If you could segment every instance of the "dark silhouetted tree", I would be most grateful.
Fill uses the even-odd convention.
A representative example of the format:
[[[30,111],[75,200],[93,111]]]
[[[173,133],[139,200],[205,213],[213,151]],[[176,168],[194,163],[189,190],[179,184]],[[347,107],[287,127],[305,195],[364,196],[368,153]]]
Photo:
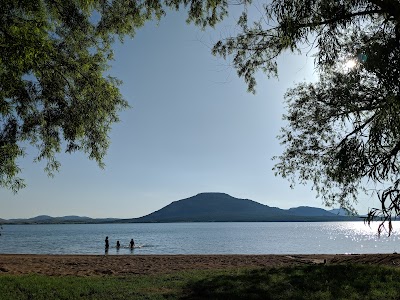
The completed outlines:
[[[339,205],[344,208],[351,209],[361,193],[372,187],[377,193],[382,207],[369,210],[368,222],[378,216],[389,222],[389,233],[392,229],[391,218],[400,215],[400,77],[400,2],[396,0],[351,1],[307,0],[279,0],[264,4],[261,19],[249,26],[246,10],[239,21],[241,32],[235,36],[220,41],[214,46],[213,53],[225,56],[231,55],[239,76],[244,77],[250,91],[254,92],[256,82],[253,76],[257,70],[262,70],[273,76],[277,74],[277,57],[285,51],[299,52],[315,48],[315,65],[319,75],[318,82],[300,84],[288,91],[285,96],[288,110],[284,116],[287,126],[283,128],[279,138],[285,149],[283,154],[275,158],[277,162],[274,168],[276,173],[295,182],[305,183],[310,182],[326,205]]]

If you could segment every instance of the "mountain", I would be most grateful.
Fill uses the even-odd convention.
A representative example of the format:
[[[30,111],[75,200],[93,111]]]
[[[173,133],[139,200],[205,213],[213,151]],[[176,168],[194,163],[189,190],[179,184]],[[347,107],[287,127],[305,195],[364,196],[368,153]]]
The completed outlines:
[[[22,218],[16,219],[12,219],[6,221],[13,222],[45,222],[50,220],[54,218],[53,217],[46,215],[40,215],[35,217],[27,219],[20,219]]]
[[[261,221],[268,217],[273,219],[288,214],[283,210],[278,208],[266,206],[251,200],[235,198],[227,194],[221,193],[200,193],[198,195],[177,201],[175,201],[161,209],[143,217],[129,220],[133,220],[136,222],[165,222],[188,221],[245,221]]]
[[[24,219],[21,218],[17,219],[11,219],[7,220],[3,219],[0,219],[0,224],[75,224],[96,223],[103,223],[114,222],[119,219],[113,218],[99,218],[95,219],[87,217],[75,216],[52,217],[45,215],[41,215],[32,218]]]
[[[74,216],[65,216],[63,217],[55,217],[54,219],[62,220],[63,221],[89,221],[94,219],[88,217]]]
[[[337,208],[339,209],[332,209],[328,211],[336,215],[343,216],[350,216],[351,214],[348,210],[341,208]]]
[[[333,217],[337,216],[337,215],[323,209],[319,208],[304,206],[299,206],[301,207],[291,208],[288,210],[291,214],[299,216],[320,216]]]
[[[329,221],[350,220],[349,217],[338,216],[320,208],[306,207],[299,207],[286,210],[261,204],[257,202],[247,199],[239,199],[223,193],[201,193],[194,196],[181,200],[175,201],[159,210],[145,216],[139,218],[119,220],[116,222],[211,222],[215,221],[222,222],[271,221]]]
[[[33,218],[28,219],[31,221],[42,221],[52,219],[52,217],[47,215],[39,215],[41,216],[37,216]]]
[[[261,204],[252,200],[236,198],[224,193],[201,193],[191,197],[173,202],[159,210],[142,217],[127,219],[119,219],[111,218],[93,219],[88,217],[74,216],[54,217],[43,215],[28,219],[22,219],[0,220],[0,224],[52,224],[113,223],[138,223],[161,222],[268,222],[274,221],[279,222],[297,221],[295,222],[314,221],[345,221],[360,220],[360,218],[352,216],[345,215],[343,210],[338,209],[329,211],[319,208],[303,206],[292,208],[286,210]]]

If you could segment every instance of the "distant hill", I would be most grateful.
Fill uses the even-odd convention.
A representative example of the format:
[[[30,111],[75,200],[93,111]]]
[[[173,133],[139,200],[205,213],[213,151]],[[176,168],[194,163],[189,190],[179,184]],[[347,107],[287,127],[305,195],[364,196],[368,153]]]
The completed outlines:
[[[41,221],[48,220],[52,219],[52,217],[47,215],[39,215],[41,216],[37,216],[29,219],[31,221]]]
[[[139,218],[119,220],[118,222],[214,222],[212,221],[225,222],[268,221],[329,221],[350,220],[351,217],[338,216],[320,208],[306,207],[299,207],[286,210],[261,204],[257,202],[247,199],[239,199],[223,193],[200,193],[200,194],[181,200],[175,201],[161,209],[150,214]]]
[[[138,222],[165,222],[188,221],[253,221],[257,220],[261,221],[268,217],[273,219],[280,216],[289,215],[283,210],[278,208],[266,206],[251,200],[245,199],[238,199],[223,193],[202,193],[195,196],[181,200],[173,202],[165,207],[146,216],[134,219],[129,219]]]
[[[339,209],[332,209],[328,211],[336,215],[345,216],[350,216],[351,214],[348,210],[341,208],[337,208]]]
[[[93,219],[88,217],[74,216],[54,217],[43,215],[27,219],[16,219],[4,220],[0,219],[0,223],[5,224],[63,224],[126,223],[174,222],[269,222],[273,221],[280,222],[286,222],[295,221],[299,222],[312,221],[343,221],[360,220],[360,218],[346,215],[344,210],[336,209],[329,211],[319,208],[303,206],[287,209],[287,210],[258,203],[252,200],[236,198],[224,193],[201,193],[191,197],[173,202],[159,210],[142,217],[126,219],[106,218]]]
[[[55,219],[66,221],[85,221],[96,220],[88,217],[74,216],[65,216],[63,217],[56,217]]]
[[[337,216],[337,215],[323,209],[319,208],[304,206],[299,206],[301,207],[291,208],[288,211],[288,212],[294,215],[301,216],[316,216],[333,217]]]
[[[113,222],[119,219],[115,218],[99,218],[95,219],[87,217],[75,216],[53,217],[45,215],[42,215],[31,218],[25,219],[20,218],[18,219],[11,219],[7,220],[3,219],[0,219],[0,223],[5,224],[76,224],[97,223],[102,223]]]
[[[42,215],[27,219],[18,218],[20,219],[12,219],[6,221],[13,222],[44,222],[53,219],[51,216],[45,215]]]

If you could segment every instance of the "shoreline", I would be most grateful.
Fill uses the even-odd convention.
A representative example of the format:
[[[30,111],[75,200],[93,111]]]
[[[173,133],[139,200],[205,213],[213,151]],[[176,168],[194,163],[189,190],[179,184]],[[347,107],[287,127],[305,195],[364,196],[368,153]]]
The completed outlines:
[[[13,274],[39,274],[53,276],[98,276],[113,275],[117,276],[163,274],[172,273],[180,271],[243,268],[288,267],[301,265],[330,264],[366,264],[383,265],[395,267],[400,267],[400,254],[290,254],[244,255],[240,254],[192,255],[67,255],[17,254],[0,254],[0,275]]]

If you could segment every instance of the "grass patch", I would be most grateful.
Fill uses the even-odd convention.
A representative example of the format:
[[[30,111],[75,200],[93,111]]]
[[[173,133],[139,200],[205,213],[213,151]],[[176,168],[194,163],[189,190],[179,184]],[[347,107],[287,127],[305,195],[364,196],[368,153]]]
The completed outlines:
[[[259,269],[243,271],[236,274],[220,274],[189,283],[191,293],[186,299],[204,299],[208,298],[219,299],[333,299],[400,299],[400,270],[379,266],[345,265],[320,266],[308,266],[273,269]]]
[[[169,275],[116,277],[117,276],[93,277],[54,277],[38,275],[4,275],[0,276],[0,299],[41,299],[45,300],[56,299],[211,299],[333,299],[400,299],[400,269],[377,266],[349,265],[316,265],[285,268],[253,269],[242,269],[223,271],[201,271],[181,272]]]

